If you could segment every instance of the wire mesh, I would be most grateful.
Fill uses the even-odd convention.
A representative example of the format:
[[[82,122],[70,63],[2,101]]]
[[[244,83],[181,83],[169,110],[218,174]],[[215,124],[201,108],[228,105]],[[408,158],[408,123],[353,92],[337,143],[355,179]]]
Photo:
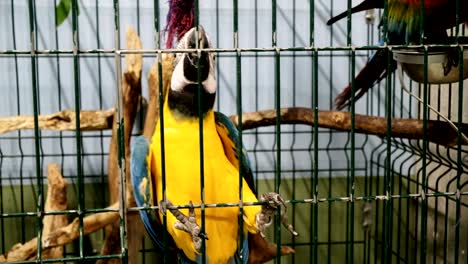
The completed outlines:
[[[401,82],[397,73],[389,75],[351,108],[351,131],[344,132],[318,127],[318,110],[333,110],[333,99],[356,75],[375,50],[389,49],[388,61],[392,60],[393,47],[377,44],[388,29],[386,23],[378,29],[378,19],[387,14],[381,12],[357,14],[329,28],[325,23],[332,15],[354,6],[357,2],[285,0],[259,1],[229,0],[196,1],[196,23],[204,26],[214,44],[212,51],[216,54],[217,110],[226,114],[275,109],[277,116],[275,126],[241,131],[241,144],[245,144],[251,158],[258,194],[273,191],[281,193],[289,201],[288,217],[301,235],[297,239],[282,229],[279,217],[267,235],[271,241],[293,247],[296,254],[275,259],[276,263],[468,263],[468,152],[459,130],[456,145],[448,147],[429,142],[425,132],[423,140],[394,139],[389,130],[384,138],[356,133],[355,113],[385,117],[389,128],[393,117],[423,120],[423,130],[427,131],[427,120],[443,120],[428,109],[430,104],[460,128],[467,122],[465,82],[442,85],[419,84],[404,76]],[[143,77],[155,61],[161,66],[161,54],[176,52],[171,49],[161,49],[164,21],[167,10],[166,2],[137,0],[71,1],[70,15],[63,25],[55,26],[59,1],[30,1],[26,2],[0,1],[0,62],[0,89],[5,92],[0,101],[1,117],[28,115],[34,116],[34,129],[0,134],[0,254],[5,254],[17,243],[23,244],[36,237],[40,249],[43,217],[50,214],[65,214],[70,219],[79,218],[79,240],[65,247],[63,259],[40,260],[46,262],[91,262],[116,258],[128,263],[125,212],[143,208],[125,208],[125,192],[121,192],[120,222],[121,254],[100,255],[105,232],[84,235],[83,218],[90,214],[108,211],[107,167],[111,131],[48,131],[39,129],[39,116],[65,110],[107,109],[117,105],[119,130],[123,131],[121,92],[122,58],[131,52],[144,54]],[[46,165],[56,161],[69,185],[68,210],[51,213],[44,213]],[[280,125],[280,109],[284,107],[306,107],[314,110],[315,125]],[[143,239],[138,261],[170,263],[165,253],[156,252],[148,239]],[[143,50],[127,50],[122,43],[127,25],[136,27],[143,44]],[[124,150],[120,149],[121,181],[126,185],[124,171]],[[468,45],[456,42],[457,56],[462,58]],[[421,104],[402,89],[403,85],[423,99]],[[140,134],[143,117],[134,128],[134,134]],[[452,34],[462,37],[466,30],[457,28]],[[142,80],[143,95],[148,93],[148,84]],[[43,251],[39,249],[33,259],[41,259]],[[201,203],[202,212],[213,205]],[[241,202],[226,206],[250,206]],[[80,116],[76,115],[76,126],[80,127]],[[423,46],[427,65],[427,46]],[[204,172],[201,164],[201,187]]]

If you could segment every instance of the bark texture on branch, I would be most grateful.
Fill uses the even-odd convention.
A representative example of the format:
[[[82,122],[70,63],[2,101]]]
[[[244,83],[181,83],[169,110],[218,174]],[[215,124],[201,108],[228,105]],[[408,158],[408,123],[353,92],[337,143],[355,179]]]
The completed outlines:
[[[456,131],[445,121],[432,120],[428,120],[427,133],[427,141],[449,147],[456,145],[457,137]],[[418,119],[404,119],[392,118],[392,138],[413,139],[419,140],[423,138],[423,121]],[[343,131],[351,131],[351,116],[349,112],[329,111],[318,111],[318,126],[322,128],[328,128]],[[370,116],[355,114],[355,131],[358,133],[380,136],[382,137],[386,136],[386,125],[387,119],[383,117]],[[82,128],[86,126],[86,130],[97,130],[108,129],[113,120],[114,109],[106,110],[82,111],[81,114],[84,118],[81,124]],[[253,129],[258,127],[271,126],[276,124],[276,109],[255,112],[243,113],[242,118],[243,130]],[[314,126],[314,110],[306,108],[283,108],[281,111],[281,124],[301,124]],[[40,124],[40,129],[65,130],[75,130],[74,119],[74,111],[66,110],[55,114],[47,116],[38,117],[43,120],[49,119],[49,116],[61,116],[65,115],[71,117],[65,119],[59,118],[55,118],[51,125],[44,123]],[[156,91],[156,97],[152,96],[153,99],[149,105],[143,133],[148,139],[151,139],[159,112],[158,109],[159,104]],[[21,129],[33,129],[32,117],[27,117],[30,118],[31,125],[25,126],[14,122],[22,123],[22,118],[11,117],[7,118],[0,118],[0,131],[11,131]],[[462,133],[468,136],[468,124],[462,124]],[[101,117],[108,118],[109,125],[101,125]],[[164,76],[164,86],[167,90],[170,79]],[[237,125],[237,115],[229,116],[233,122]],[[11,128],[6,128],[5,124],[7,119],[13,124]],[[150,86],[158,87],[158,84],[151,81],[152,75],[150,72]],[[116,145],[114,151],[109,153],[116,155]],[[462,145],[468,145],[468,142],[462,141]],[[163,74],[167,73],[163,65],[164,70]]]
[[[48,164],[48,184],[47,195],[45,205],[45,212],[62,211],[67,210],[67,200],[66,193],[67,183],[61,174],[59,166],[54,163]],[[0,262],[6,262],[30,260],[35,260],[37,251],[37,237],[23,244],[19,243],[13,246],[11,250],[4,255],[0,257]],[[58,229],[62,228],[68,224],[67,215],[46,215],[43,220],[43,237],[45,238],[51,235]],[[43,248],[42,255],[42,259],[58,258],[63,257],[63,245],[53,246],[54,247]]]
[[[80,112],[80,126],[81,130],[86,131],[109,129],[112,125],[113,117],[115,110],[113,109],[109,109],[107,110],[103,110],[89,111],[85,110]],[[62,111],[48,115],[41,115],[38,117],[39,121],[39,129],[50,130],[69,130],[73,131],[76,130],[76,124],[75,111],[71,110],[64,110]],[[17,130],[34,129],[34,116],[17,116],[15,117],[4,117],[0,118],[0,134]]]
[[[149,98],[149,102],[144,125],[143,134],[150,142],[157,122],[159,118],[159,88],[160,84],[159,79],[159,64],[157,60],[156,62],[152,67],[148,75]],[[173,67],[174,56],[170,54],[162,54],[161,57],[162,62],[161,63],[162,78],[163,96],[165,96],[167,91],[169,88],[172,75]]]
[[[43,236],[42,245],[42,250],[44,251],[51,248],[61,247],[72,242],[79,237],[79,219],[75,218],[73,222],[64,227],[57,229],[46,236]],[[12,247],[9,252],[2,256],[0,256],[0,262],[8,262],[29,260],[34,257],[37,252],[37,237],[32,239],[24,244],[17,244]],[[119,212],[113,212],[98,213],[84,217],[83,220],[84,224],[83,229],[85,235],[95,232],[115,221],[119,219]],[[116,210],[119,208],[119,204],[117,203],[105,209],[112,209]]]
[[[428,120],[426,135],[428,141],[446,146],[454,146],[457,142],[457,133],[446,121]],[[406,119],[392,118],[391,136],[395,138],[414,139],[423,139],[423,121],[416,119]],[[387,118],[384,117],[370,116],[355,114],[355,132],[385,137],[387,132]],[[351,131],[351,113],[338,111],[318,111],[318,126],[322,128],[328,128],[343,131]],[[266,126],[270,126],[276,124],[276,109],[245,113],[242,114],[242,128],[245,130]],[[307,108],[301,108],[281,108],[280,115],[281,124],[302,124],[314,126],[314,110]],[[463,124],[461,129],[463,134],[468,135],[468,124]],[[237,125],[239,120],[236,114],[229,118]],[[468,142],[462,142],[466,146]]]
[[[126,206],[135,206],[131,184],[129,167],[130,155],[130,139],[141,93],[142,54],[127,54],[125,57],[125,63],[126,67],[122,77],[122,99],[123,103],[122,107],[124,131],[125,169],[125,175],[127,184],[125,185],[126,199]],[[118,160],[118,123],[122,121],[117,119],[117,113],[115,113],[115,121],[113,124],[113,129],[108,162],[108,177],[110,197],[111,203],[119,202],[120,195],[120,178]],[[143,231],[141,221],[137,212],[127,213],[127,222],[129,253],[129,264],[136,264],[138,249]],[[120,253],[121,247],[119,231],[119,221],[115,221],[113,224],[106,227],[106,238],[101,253],[103,255],[115,254]],[[126,38],[126,43],[127,49],[142,49],[142,44],[135,30],[131,27],[127,29]],[[104,259],[96,261],[98,264],[111,263],[121,263],[120,259]]]
[[[45,212],[62,211],[67,210],[67,183],[61,174],[59,166],[55,163],[48,164],[48,184],[47,195],[45,205]],[[43,220],[43,236],[46,237],[54,231],[67,225],[68,223],[67,215],[62,214],[60,215],[46,215]],[[53,247],[46,250],[41,254],[44,259],[59,258],[63,257],[63,249],[62,245],[57,247]]]
[[[48,236],[43,238],[43,248],[47,249],[53,247],[66,245],[79,237],[79,219],[75,218],[72,223],[66,226],[55,231]],[[119,219],[119,212],[115,211],[109,211],[111,212],[98,213],[87,216],[83,218],[84,229],[83,233],[86,235],[93,233],[99,230],[113,222]],[[105,209],[111,209],[115,210],[119,209],[119,203],[116,203],[110,206]]]

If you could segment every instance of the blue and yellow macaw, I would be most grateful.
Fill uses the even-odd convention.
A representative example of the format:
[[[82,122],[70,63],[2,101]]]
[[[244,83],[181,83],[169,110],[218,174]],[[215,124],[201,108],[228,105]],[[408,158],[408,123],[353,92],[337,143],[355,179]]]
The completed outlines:
[[[185,209],[175,210],[171,205],[201,204],[199,114],[200,106],[203,123],[204,185],[204,203],[210,204],[239,202],[239,169],[242,176],[242,202],[257,202],[252,172],[246,150],[242,148],[242,155],[238,157],[238,131],[232,122],[223,114],[213,111],[216,91],[216,82],[214,76],[214,54],[204,51],[199,53],[178,53],[175,59],[170,88],[166,96],[163,109],[164,148],[165,158],[165,198],[163,195],[161,149],[161,123],[158,122],[150,144],[143,136],[135,138],[132,145],[131,164],[132,182],[136,200],[138,206],[153,206],[159,201],[160,208],[167,208],[172,214],[166,214],[168,238],[172,248],[178,250],[179,260],[183,263],[201,262],[201,239],[205,239],[207,263],[247,263],[249,253],[248,248],[248,234],[256,234],[263,231],[271,222],[271,216],[259,206],[243,206],[243,241],[239,241],[239,207],[218,207],[205,209],[205,234],[201,234],[199,225],[201,221],[200,209]],[[143,210],[140,215],[151,238],[159,248],[163,249],[162,238],[164,230],[161,225],[164,209],[157,213]],[[198,33],[194,27],[186,33],[179,43],[177,48],[186,49],[195,48],[197,40],[200,48],[210,48],[211,44],[203,28],[199,27]],[[198,103],[198,78],[200,74],[202,104]]]
[[[424,0],[424,12],[421,12],[421,0],[387,0],[387,9],[388,40],[387,44],[391,45],[414,44],[420,44],[422,29],[424,30],[424,44],[449,44],[449,39],[446,30],[457,26],[457,23],[468,23],[468,0],[460,0],[459,10],[457,10],[457,0]],[[361,97],[372,87],[378,83],[387,76],[387,69],[394,71],[397,66],[394,60],[388,60],[388,49],[379,49],[370,59],[363,69],[359,73],[355,78],[354,83],[356,92],[355,101]],[[351,13],[354,13],[375,8],[384,8],[385,4],[385,0],[365,0],[351,9]],[[336,108],[341,109],[351,104],[351,82],[335,99]],[[445,75],[449,72],[452,66],[457,66],[457,55],[452,50],[448,50],[449,54],[449,59],[444,67]],[[346,11],[328,20],[327,24],[330,25],[347,16]],[[459,14],[458,22],[456,18]],[[386,64],[390,64],[389,69]]]

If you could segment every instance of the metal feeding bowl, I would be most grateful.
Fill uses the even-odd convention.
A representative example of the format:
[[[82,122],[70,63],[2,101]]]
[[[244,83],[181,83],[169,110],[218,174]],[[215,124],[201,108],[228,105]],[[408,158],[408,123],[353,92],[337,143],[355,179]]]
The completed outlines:
[[[444,74],[444,65],[447,61],[448,53],[441,51],[435,51],[431,52],[428,52],[427,61],[427,80],[429,84],[443,84],[457,82],[459,81],[459,66],[452,66],[450,70],[447,74]],[[413,80],[420,83],[424,83],[424,52],[402,49],[393,51],[393,57],[401,66],[404,72]],[[463,55],[463,79],[468,78],[468,50],[464,50]]]

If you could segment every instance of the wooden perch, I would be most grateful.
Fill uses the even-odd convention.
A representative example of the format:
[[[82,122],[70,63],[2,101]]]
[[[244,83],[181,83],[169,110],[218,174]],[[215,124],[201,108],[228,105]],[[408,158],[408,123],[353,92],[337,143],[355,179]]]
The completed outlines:
[[[42,250],[45,251],[48,249],[61,247],[72,242],[79,237],[79,218],[75,218],[73,222],[64,227],[57,229],[46,236],[43,236],[42,244]],[[9,252],[2,256],[0,256],[0,262],[5,262],[22,261],[30,259],[35,256],[37,249],[37,237],[32,239],[24,244],[17,244],[11,248]],[[99,230],[113,222],[119,219],[119,213],[113,211],[111,212],[97,213],[83,218],[83,230],[84,236]],[[105,209],[113,209],[115,210],[119,208],[119,204],[117,203]]]
[[[123,95],[124,127],[125,160],[126,194],[126,207],[135,207],[136,203],[134,198],[130,170],[130,142],[134,123],[139,106],[138,105],[141,94],[141,76],[143,60],[142,54],[130,54],[125,56],[126,68],[124,74],[122,90]],[[128,263],[133,264],[137,264],[137,258],[143,236],[144,236],[144,229],[139,212],[134,211],[127,213],[127,219],[126,223],[127,233],[128,259]],[[128,49],[134,49],[138,50],[142,48],[141,40],[134,29],[130,27],[127,31],[126,39]],[[115,259],[111,262],[116,262],[121,263],[121,259]],[[116,234],[120,236],[119,229]],[[119,226],[118,220],[116,223]],[[118,249],[120,250],[120,245]]]
[[[144,125],[143,134],[148,140],[151,140],[157,121],[159,117],[159,64],[157,61],[152,67],[148,75],[149,99],[149,103]],[[162,54],[162,65],[163,95],[165,96],[167,91],[169,88],[172,75],[172,70],[174,58],[173,55],[167,54]]]
[[[446,121],[428,120],[426,135],[428,141],[445,146],[454,146],[457,142],[457,133]],[[404,119],[392,118],[391,136],[394,138],[415,139],[419,140],[423,138],[423,121],[418,119]],[[370,116],[355,114],[355,132],[385,137],[387,133],[387,118],[383,117]],[[347,112],[333,111],[318,111],[318,126],[322,128],[328,128],[343,131],[351,131],[351,113]],[[280,112],[280,119],[281,124],[301,124],[314,126],[314,113],[313,109],[305,108],[282,108]],[[276,124],[276,110],[265,110],[263,111],[244,113],[242,115],[242,128],[245,130],[266,126],[270,126]],[[461,129],[463,134],[468,135],[468,124],[463,124]],[[237,125],[239,120],[236,114],[229,118]],[[463,145],[468,145],[468,142],[462,142]]]
[[[79,237],[79,219],[75,218],[71,224],[52,233],[48,236],[43,238],[43,247],[47,249],[53,247],[66,245]],[[84,236],[95,232],[115,221],[119,219],[119,213],[115,211],[100,213],[93,214],[83,218]],[[111,206],[105,209],[119,209],[119,203],[116,203]]]
[[[82,131],[91,130],[98,130],[109,129],[112,125],[114,109],[107,109],[109,110],[83,111],[80,112],[80,127]],[[75,111],[71,110],[63,110],[63,111],[48,115],[41,115],[38,117],[39,121],[39,129],[56,130],[76,130],[75,115]],[[34,129],[34,116],[17,116],[15,117],[6,117],[0,118],[0,134],[23,129]]]
[[[48,184],[47,195],[45,205],[45,212],[62,211],[67,209],[67,200],[66,193],[67,183],[61,174],[59,166],[54,163],[48,164]],[[37,239],[36,237],[23,245],[19,244],[14,245],[10,251],[3,256],[0,256],[0,262],[5,262],[29,260],[35,260],[37,251]],[[67,215],[46,215],[43,220],[43,237],[47,237],[52,234],[56,230],[62,228],[68,224]],[[42,255],[42,259],[60,258],[63,257],[63,246],[57,246],[55,247],[44,248]]]
[[[67,183],[61,174],[59,166],[55,163],[48,164],[48,183],[47,196],[45,204],[45,212],[62,211],[67,210]],[[67,215],[63,214],[61,215],[46,215],[43,220],[43,236],[46,237],[54,231],[67,225],[68,223]],[[60,247],[53,247],[44,251],[42,254],[43,259],[59,258],[63,257],[63,247],[59,246]]]
[[[434,143],[449,147],[457,144],[457,133],[446,121],[428,120],[427,131],[427,140]],[[418,119],[406,119],[392,118],[392,137],[396,138],[421,140],[423,137],[423,121]],[[374,135],[382,137],[386,136],[386,127],[387,119],[383,117],[370,116],[355,114],[355,132],[360,133]],[[329,111],[319,111],[318,122],[318,126],[322,128],[328,128],[343,131],[351,131],[351,116],[349,112]],[[276,109],[245,113],[242,116],[243,130],[253,129],[258,127],[271,126],[276,124]],[[314,110],[306,108],[282,108],[280,115],[281,124],[301,124],[314,126]],[[150,140],[156,123],[154,118],[158,115],[158,111],[154,109],[155,99],[149,105],[143,134]],[[82,116],[112,116],[114,109],[107,110],[82,111]],[[90,130],[96,130],[107,129],[110,127],[101,127],[91,128],[95,122],[92,118],[88,118],[85,124],[83,122],[81,127],[86,126]],[[51,128],[45,125],[41,129],[54,129],[54,127],[62,127],[66,130],[75,130],[74,125],[68,124],[57,124]],[[468,135],[468,124],[464,123],[461,130],[466,135]],[[16,128],[5,130],[12,131],[16,129],[29,129],[34,127],[19,127],[15,125]],[[229,117],[237,126],[237,114]],[[13,118],[0,119],[0,134],[4,120]],[[69,121],[56,119],[57,123],[64,122],[69,124]],[[49,116],[60,115],[69,110],[66,110]],[[468,145],[468,142],[462,141],[462,145]],[[151,112],[152,118],[149,118]]]
[[[125,57],[125,63],[126,67],[122,77],[122,96],[123,104],[122,106],[124,129],[125,168],[130,168],[130,139],[141,93],[142,54],[127,54]],[[115,112],[112,136],[110,147],[108,162],[108,179],[110,194],[110,201],[114,203],[119,201],[120,189],[120,178],[118,160],[118,146],[117,117]],[[144,232],[141,221],[137,212],[127,213],[127,222],[129,253],[129,263],[134,264],[137,260],[138,247]],[[120,243],[120,233],[119,221],[115,221],[113,224],[106,227],[106,237],[100,254],[105,255],[120,253],[121,248]],[[133,28],[129,27],[126,34],[126,41],[127,49],[142,49],[142,44],[136,32]],[[136,206],[134,201],[129,169],[125,169],[125,175],[127,183],[125,187],[126,197],[126,206]],[[120,259],[103,259],[97,261],[98,264],[111,263],[121,263]]]

